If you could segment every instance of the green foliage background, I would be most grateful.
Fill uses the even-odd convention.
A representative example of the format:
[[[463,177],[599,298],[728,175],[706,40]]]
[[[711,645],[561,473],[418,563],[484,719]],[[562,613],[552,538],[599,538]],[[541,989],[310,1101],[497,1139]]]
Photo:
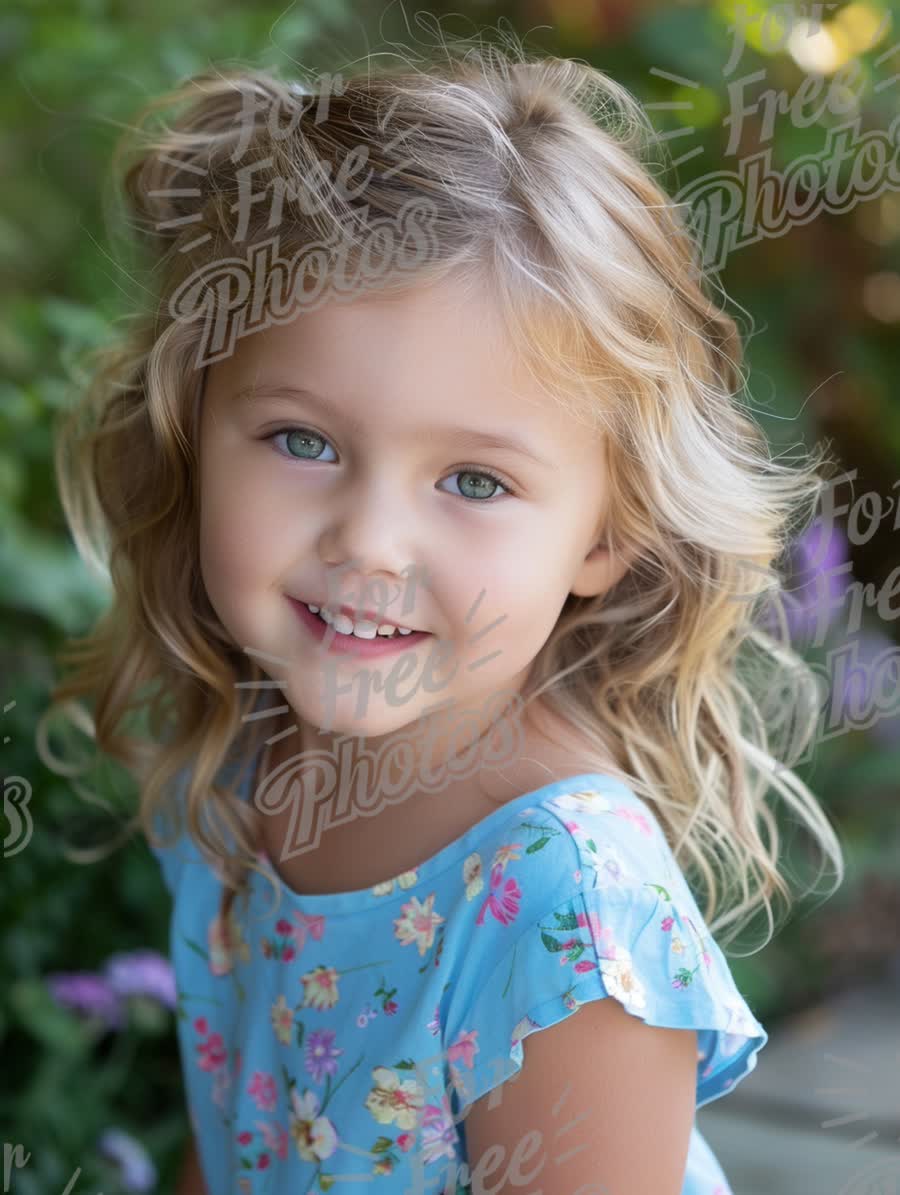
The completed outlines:
[[[114,250],[109,156],[120,129],[147,98],[209,65],[271,65],[333,71],[392,40],[431,40],[413,18],[420,10],[323,0],[288,7],[224,0],[142,5],[106,0],[18,4],[0,11],[0,105],[5,172],[0,209],[0,266],[4,318],[0,324],[0,580],[4,777],[22,777],[32,786],[35,832],[26,850],[4,860],[0,905],[5,983],[0,994],[2,1140],[24,1144],[32,1159],[13,1179],[17,1195],[61,1193],[78,1166],[77,1193],[122,1189],[93,1146],[110,1123],[126,1128],[147,1147],[160,1169],[159,1191],[170,1190],[187,1127],[173,1017],[153,1006],[136,1006],[126,1032],[104,1036],[53,1004],[43,982],[50,971],[95,970],[115,951],[148,946],[167,952],[169,901],[147,844],[134,840],[102,866],[84,867],[67,860],[62,849],[85,832],[83,803],[72,786],[38,759],[34,729],[56,678],[55,655],[68,636],[84,634],[108,599],[104,585],[79,559],[62,518],[52,469],[53,425],[79,383],[80,354],[103,340],[141,286]],[[875,312],[865,289],[874,275],[900,280],[900,195],[889,189],[839,215],[829,213],[732,254],[720,279],[756,329],[748,347],[751,390],[776,453],[827,436],[861,492],[893,495],[900,449],[897,298]],[[845,843],[849,875],[841,892],[823,905],[807,901],[775,941],[751,958],[732,960],[738,982],[767,1027],[844,985],[898,965],[900,908],[897,800],[900,748],[874,736],[870,727],[825,741],[799,772],[821,799]],[[446,36],[465,35],[504,16],[530,46],[587,60],[614,75],[646,103],[692,99],[692,113],[656,112],[656,127],[672,131],[691,123],[691,136],[670,141],[673,158],[690,142],[703,152],[681,166],[672,191],[705,173],[734,166],[726,158],[728,5],[539,1],[529,4],[454,3],[442,27]],[[876,86],[898,69],[897,58],[875,62],[897,39],[897,10],[881,5],[875,11],[892,19],[887,36],[861,58],[865,74],[863,128],[887,128],[898,111],[899,84]],[[851,544],[854,577],[879,589],[899,564],[891,517],[865,543]],[[809,129],[781,116],[771,145],[778,169],[821,147],[827,113]],[[765,68],[769,86],[796,93],[804,73],[789,55],[747,48],[740,72]],[[133,807],[135,792],[120,771],[99,760],[87,779],[122,809]],[[867,624],[895,640],[894,617],[867,612]],[[659,71],[692,81],[680,88]]]

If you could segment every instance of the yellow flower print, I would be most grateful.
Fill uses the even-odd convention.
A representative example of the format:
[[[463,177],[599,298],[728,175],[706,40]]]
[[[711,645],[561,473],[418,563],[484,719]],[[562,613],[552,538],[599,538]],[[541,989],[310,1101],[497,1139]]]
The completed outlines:
[[[218,976],[226,974],[232,970],[236,958],[245,963],[249,960],[250,954],[249,946],[243,939],[241,930],[232,910],[224,919],[218,914],[213,918],[208,927],[209,965],[211,973]]]
[[[592,811],[608,811],[611,806],[609,799],[603,794],[596,790],[583,790],[570,794],[566,794],[566,796],[577,802],[589,805]]]
[[[372,887],[372,894],[375,896],[381,896],[390,894],[394,890],[395,882],[402,889],[407,889],[415,885],[418,881],[417,869],[413,869],[402,873],[395,877],[377,884]]]
[[[479,852],[474,852],[467,857],[463,864],[463,877],[465,885],[466,899],[470,901],[482,891],[484,886],[482,861]]]
[[[685,948],[682,940],[676,934],[671,941],[671,950],[675,953],[679,954],[684,953]]]
[[[293,1110],[290,1115],[290,1133],[295,1142],[300,1158],[305,1161],[320,1161],[331,1156],[337,1147],[338,1139],[335,1129],[328,1118],[316,1116],[319,1110],[319,1101],[315,1092],[309,1090],[301,1097],[294,1086],[291,1091]]]
[[[521,857],[517,852],[521,846],[520,842],[500,846],[495,853],[492,866],[500,865],[503,869],[510,860],[517,860]]]
[[[292,1010],[287,1004],[285,996],[281,994],[271,1008],[271,1020],[276,1037],[281,1044],[290,1045],[294,1021],[294,1014]]]
[[[431,910],[436,894],[432,892],[423,903],[415,895],[401,907],[401,917],[394,920],[395,936],[402,945],[416,944],[421,957],[433,944],[435,927],[443,923],[445,919]]]
[[[421,1084],[414,1078],[405,1079],[401,1082],[396,1071],[390,1068],[380,1066],[373,1069],[372,1076],[375,1085],[365,1099],[365,1107],[380,1124],[395,1124],[402,1130],[411,1130],[416,1126],[418,1115],[424,1105],[424,1094]]]
[[[600,958],[599,963],[604,984],[609,995],[619,1000],[629,1012],[646,1007],[646,998],[645,989],[634,972],[629,952],[622,947],[616,947],[616,959]]]
[[[303,1007],[310,1006],[321,1009],[327,1009],[332,1007],[338,1002],[339,996],[337,985],[339,974],[335,968],[319,966],[300,976],[304,989]]]

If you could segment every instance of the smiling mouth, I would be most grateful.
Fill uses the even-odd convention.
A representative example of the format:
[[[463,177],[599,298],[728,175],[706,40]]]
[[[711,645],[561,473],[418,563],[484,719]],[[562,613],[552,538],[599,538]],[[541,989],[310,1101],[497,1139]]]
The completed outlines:
[[[430,635],[432,633],[398,626],[392,623],[375,619],[353,619],[342,611],[333,617],[323,618],[321,606],[296,598],[290,600],[300,606],[322,626],[332,628],[336,636],[362,643],[403,641],[408,639],[412,640]],[[365,624],[365,633],[359,633],[356,627]],[[343,620],[343,625],[339,627],[336,623]]]

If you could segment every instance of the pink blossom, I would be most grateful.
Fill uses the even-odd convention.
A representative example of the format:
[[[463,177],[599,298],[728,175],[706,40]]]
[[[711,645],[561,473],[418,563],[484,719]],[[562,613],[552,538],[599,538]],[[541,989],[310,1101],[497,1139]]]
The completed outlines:
[[[222,1035],[218,1033],[212,1033],[208,1039],[197,1046],[197,1052],[200,1057],[199,1064],[200,1068],[209,1072],[221,1069],[225,1064],[227,1057],[227,1051],[224,1047]]]
[[[447,1056],[449,1062],[454,1062],[459,1058],[471,1070],[473,1066],[473,1056],[477,1046],[475,1040],[478,1031],[461,1032],[454,1044],[448,1047]]]
[[[248,1086],[248,1094],[253,1097],[259,1110],[268,1111],[275,1107],[277,1100],[277,1090],[275,1082],[271,1074],[255,1071],[251,1082]]]

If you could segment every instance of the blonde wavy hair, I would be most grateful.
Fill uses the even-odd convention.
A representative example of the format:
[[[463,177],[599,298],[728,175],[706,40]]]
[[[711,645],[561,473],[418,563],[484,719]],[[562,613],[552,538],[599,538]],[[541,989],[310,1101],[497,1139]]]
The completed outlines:
[[[251,208],[245,239],[236,239],[240,160],[253,159],[261,191],[289,180],[278,234],[282,258],[336,232],[355,263],[367,229],[422,199],[434,215],[435,252],[414,270],[382,279],[379,289],[401,291],[452,276],[490,285],[523,361],[551,399],[606,435],[611,500],[608,545],[634,564],[611,590],[595,599],[570,595],[520,694],[525,706],[538,698],[587,745],[586,761],[615,759],[633,790],[652,807],[710,925],[725,947],[762,907],[773,932],[772,895],[793,901],[768,793],[774,789],[843,879],[842,849],[814,794],[793,774],[762,691],[805,718],[790,747],[802,751],[816,726],[815,676],[802,659],[761,625],[762,608],[782,591],[778,565],[795,534],[808,525],[824,485],[821,454],[779,464],[740,397],[742,346],[736,322],[715,304],[684,212],[652,178],[653,128],[626,88],[589,64],[479,42],[445,46],[439,56],[369,66],[325,90],[254,68],[197,75],[145,107],[116,149],[132,231],[152,263],[152,300],[91,363],[90,384],[59,430],[55,462],[62,504],[78,550],[111,581],[113,601],[90,634],[61,655],[75,674],[53,690],[51,704],[82,724],[100,749],[123,763],[140,782],[140,810],[127,822],[157,844],[156,816],[174,816],[173,779],[189,770],[184,807],[189,832],[233,896],[248,868],[256,869],[253,809],[235,793],[266,732],[249,716],[265,673],[234,644],[206,595],[199,568],[197,433],[203,374],[193,365],[201,328],[172,314],[172,298],[186,282],[271,236],[265,204]],[[343,158],[362,145],[374,172],[363,196],[349,197],[315,163]],[[181,113],[160,129],[145,128],[148,117],[174,107]],[[128,735],[119,724],[135,711],[145,716],[144,733]],[[233,785],[218,783],[226,760],[240,765]],[[316,178],[316,203],[300,203],[303,184]],[[94,696],[92,716],[76,702]]]

